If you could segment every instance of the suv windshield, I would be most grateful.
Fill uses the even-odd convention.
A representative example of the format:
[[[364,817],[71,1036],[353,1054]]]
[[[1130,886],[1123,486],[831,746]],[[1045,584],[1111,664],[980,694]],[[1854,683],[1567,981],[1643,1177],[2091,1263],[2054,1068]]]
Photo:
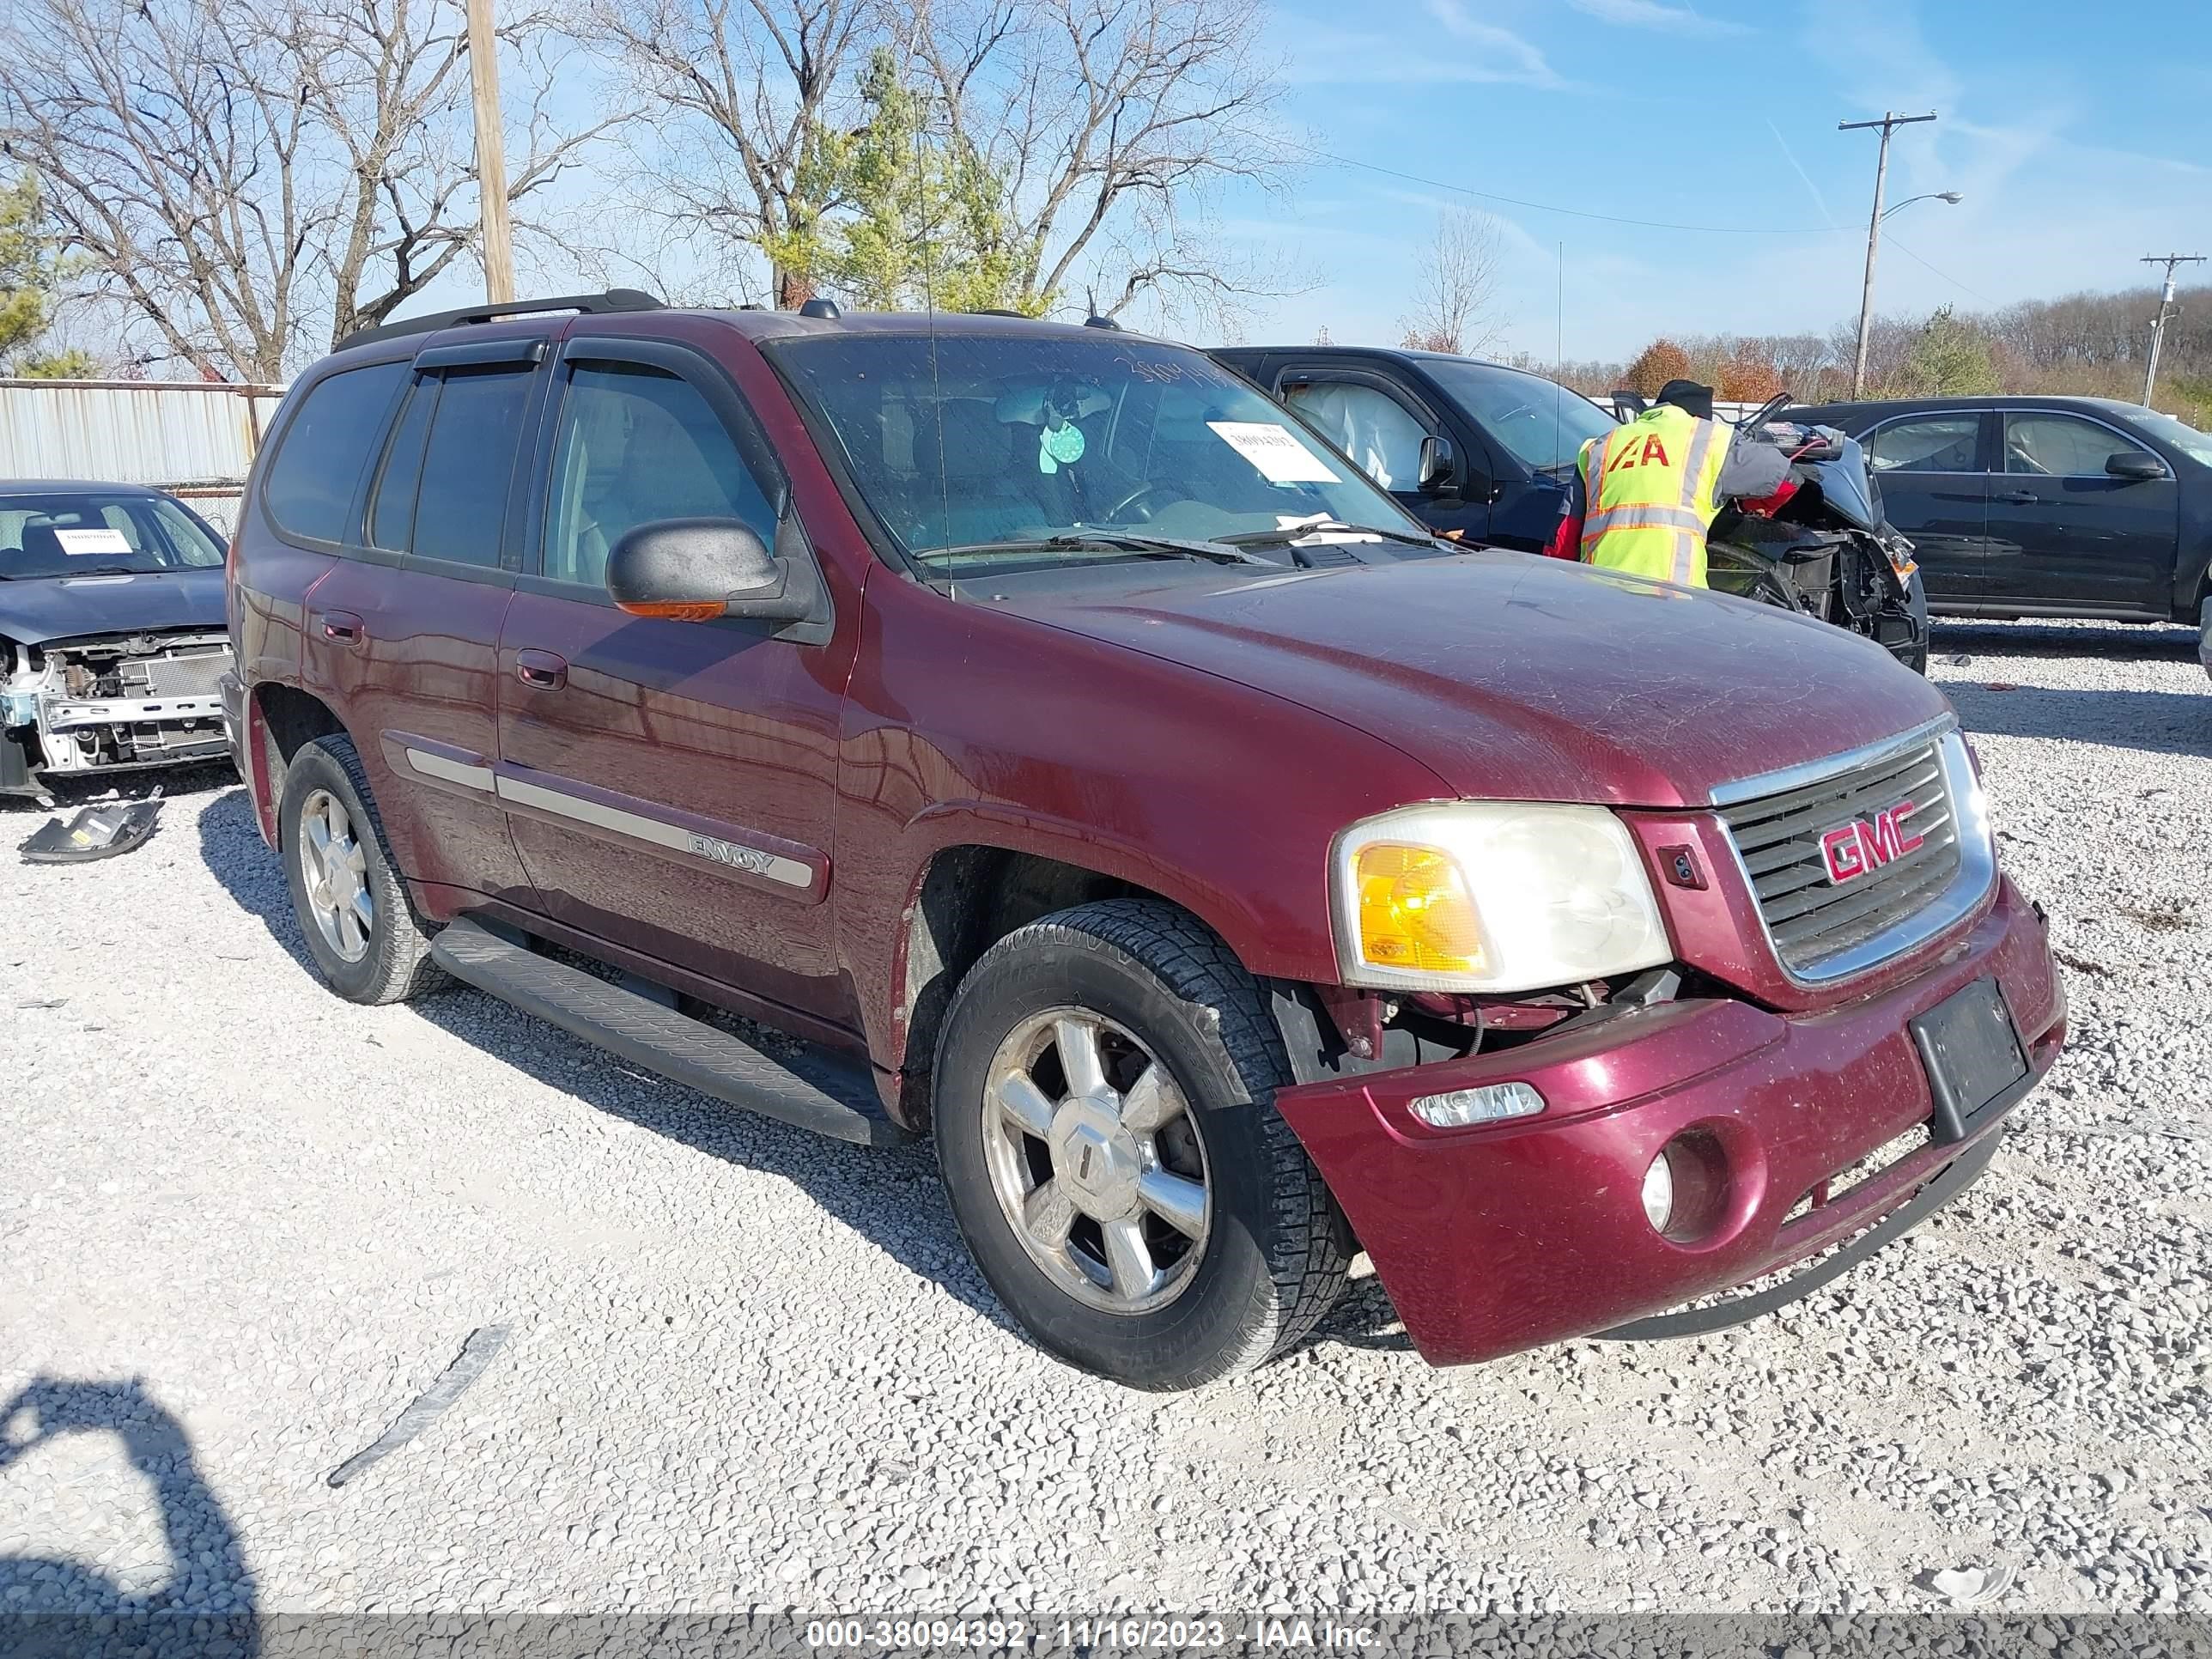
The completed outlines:
[[[162,496],[70,491],[0,495],[0,580],[22,580],[106,573],[149,574],[176,568],[220,567],[224,562],[225,547],[193,514]]]
[[[1423,357],[1421,366],[1449,397],[1526,466],[1536,471],[1573,465],[1584,441],[1612,431],[1618,423],[1611,415],[1580,394],[1538,376],[1469,362]]]
[[[2183,451],[2199,462],[2212,465],[2212,436],[2172,416],[2139,405],[2128,408],[2127,415],[2140,429]]]
[[[1091,335],[842,335],[772,343],[768,349],[836,434],[860,495],[908,554],[928,563],[1065,539],[1059,557],[1090,560],[1138,556],[1134,538],[1205,543],[1231,536],[1247,543],[1316,520],[1427,544],[1427,532],[1278,406],[1196,351],[1100,332]],[[1085,541],[1085,532],[1122,532],[1121,544]]]

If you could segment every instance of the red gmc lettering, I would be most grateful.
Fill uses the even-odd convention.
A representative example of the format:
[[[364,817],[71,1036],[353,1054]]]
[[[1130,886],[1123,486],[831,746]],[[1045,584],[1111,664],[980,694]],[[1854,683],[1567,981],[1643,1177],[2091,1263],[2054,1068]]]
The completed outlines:
[[[1912,852],[1923,844],[1924,836],[1908,831],[1904,822],[1917,808],[1917,802],[1907,800],[1877,812],[1869,819],[1855,820],[1826,831],[1820,838],[1821,856],[1831,883],[1839,885],[1858,878]]]

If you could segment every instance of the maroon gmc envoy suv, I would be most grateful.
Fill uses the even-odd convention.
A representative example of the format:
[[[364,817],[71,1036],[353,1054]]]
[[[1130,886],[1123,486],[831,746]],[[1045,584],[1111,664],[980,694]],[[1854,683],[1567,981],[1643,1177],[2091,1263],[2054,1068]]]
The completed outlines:
[[[1119,331],[992,316],[680,312],[624,290],[391,324],[356,336],[298,381],[253,471],[229,561],[230,734],[314,963],[340,996],[377,1004],[458,978],[720,1101],[867,1146],[933,1133],[951,1206],[984,1275],[1036,1342],[1077,1364],[1141,1388],[1185,1388],[1267,1359],[1310,1333],[1364,1249],[1421,1354],[1452,1364],[1583,1334],[1676,1335],[1737,1322],[1827,1279],[1964,1189],[2063,1042],[2065,1007],[2039,914],[1999,871],[1974,757],[1942,695],[1868,641],[1762,606],[1523,555],[1438,543],[1298,422],[1204,354]]]

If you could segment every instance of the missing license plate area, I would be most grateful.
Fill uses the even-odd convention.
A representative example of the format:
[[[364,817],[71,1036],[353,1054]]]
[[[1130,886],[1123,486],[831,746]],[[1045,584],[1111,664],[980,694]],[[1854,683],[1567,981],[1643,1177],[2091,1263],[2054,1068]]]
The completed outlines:
[[[1932,1143],[1942,1145],[1964,1139],[1977,1116],[2008,1095],[2029,1075],[2028,1060],[1995,980],[1978,980],[1911,1021],[1910,1027],[1929,1079],[1934,1109],[1928,1125]]]

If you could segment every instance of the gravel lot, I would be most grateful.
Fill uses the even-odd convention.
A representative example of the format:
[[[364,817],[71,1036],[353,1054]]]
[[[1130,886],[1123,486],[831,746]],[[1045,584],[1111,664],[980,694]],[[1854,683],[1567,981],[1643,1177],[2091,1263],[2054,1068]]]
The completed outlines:
[[[1923,1575],[1968,1564],[2010,1569],[2002,1608],[2212,1610],[2212,690],[2183,631],[1981,624],[1941,630],[1936,672],[1978,739],[2012,873],[2052,911],[2073,996],[2075,1044],[1979,1187],[1937,1220],[1804,1304],[1717,1338],[1652,1346],[1579,1343],[1479,1368],[1433,1372],[1407,1352],[1370,1282],[1306,1350],[1255,1376],[1185,1397],[1142,1397],[1066,1371],[1016,1336],[969,1265],[940,1199],[927,1149],[869,1154],[722,1109],[466,990],[376,1012],[341,1004],[309,979],[276,862],[254,837],[243,792],[219,778],[173,801],[148,848],[105,867],[0,867],[0,1416],[21,1393],[0,1468],[1,1606],[132,1606],[164,1593],[188,1608],[944,1611],[1844,1609],[1936,1606]],[[476,1387],[416,1442],[336,1491],[323,1477],[380,1433],[480,1326],[510,1333]],[[9,848],[41,819],[0,807]]]

